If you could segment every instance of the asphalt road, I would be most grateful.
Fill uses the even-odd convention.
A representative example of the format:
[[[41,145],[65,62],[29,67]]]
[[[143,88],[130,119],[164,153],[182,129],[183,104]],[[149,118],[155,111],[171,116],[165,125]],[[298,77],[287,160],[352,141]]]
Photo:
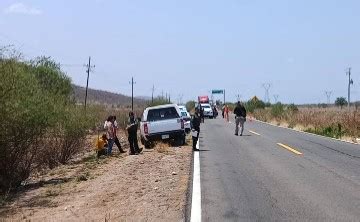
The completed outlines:
[[[254,121],[245,123],[245,136],[234,136],[234,123],[226,123],[222,118],[213,120],[205,120],[205,124],[201,125],[200,148],[200,165],[202,221],[356,221],[360,221],[360,145],[354,145],[276,127]],[[303,154],[299,155],[277,144],[281,143]],[[261,135],[252,134],[247,130],[249,130]]]

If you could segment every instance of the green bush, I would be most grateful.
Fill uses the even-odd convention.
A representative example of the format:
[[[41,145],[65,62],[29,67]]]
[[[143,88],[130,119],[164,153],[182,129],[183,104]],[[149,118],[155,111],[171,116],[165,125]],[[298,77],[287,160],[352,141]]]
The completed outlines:
[[[294,104],[291,104],[287,106],[287,110],[291,112],[298,112],[299,111],[298,107]]]
[[[342,125],[340,124],[336,124],[338,125],[330,125],[323,127],[313,129],[311,128],[304,130],[307,132],[316,134],[329,137],[340,139],[344,134],[345,133],[342,129]]]
[[[83,114],[83,109],[77,108],[71,99],[71,81],[60,69],[58,65],[48,58],[43,57],[29,63],[21,62],[18,57],[7,57],[0,53],[0,118],[0,192],[4,192],[12,188],[19,186],[21,182],[28,178],[32,171],[38,167],[53,167],[61,163],[65,163],[82,148],[86,133],[92,123],[87,116]]]
[[[265,103],[263,101],[256,99],[252,99],[250,100],[244,104],[245,107],[248,112],[252,113],[257,109],[265,109]]]
[[[271,115],[276,118],[281,117],[283,115],[284,111],[284,105],[279,102],[271,106]]]

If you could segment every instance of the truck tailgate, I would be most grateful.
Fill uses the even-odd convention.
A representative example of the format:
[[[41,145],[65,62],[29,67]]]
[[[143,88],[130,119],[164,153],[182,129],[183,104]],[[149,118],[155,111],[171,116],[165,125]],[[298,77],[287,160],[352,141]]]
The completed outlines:
[[[170,119],[166,120],[162,120],[158,121],[148,122],[148,130],[150,135],[164,132],[176,131],[177,130],[182,130],[181,125],[181,119]]]

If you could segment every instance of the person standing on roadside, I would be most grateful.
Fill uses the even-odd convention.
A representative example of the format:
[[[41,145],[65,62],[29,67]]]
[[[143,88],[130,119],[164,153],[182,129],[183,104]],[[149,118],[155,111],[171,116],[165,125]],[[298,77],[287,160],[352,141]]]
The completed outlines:
[[[117,132],[118,126],[116,119],[116,116],[113,116],[114,122],[113,120],[114,130],[114,142],[118,148],[120,153],[125,153],[125,152],[122,148],[119,140],[117,136]]]
[[[130,146],[130,150],[129,154],[132,155],[136,155],[140,153],[143,150],[139,148],[138,144],[137,133],[138,125],[137,121],[133,112],[129,112],[129,118],[127,128],[126,128],[128,132],[128,139]]]
[[[107,120],[104,125],[104,129],[107,131],[106,136],[107,134],[108,146],[107,155],[111,155],[112,151],[112,149],[114,142],[114,120],[113,116],[109,116]]]
[[[246,120],[246,110],[242,103],[239,100],[238,102],[235,109],[234,110],[236,126],[235,131],[235,135],[238,136],[239,130],[239,124],[241,128],[241,130],[240,136],[244,135],[243,134],[244,128],[244,124]]]
[[[201,123],[204,123],[204,109],[200,104],[199,109],[200,107],[200,113]]]
[[[222,108],[222,117],[224,120],[225,116],[225,105],[223,105]]]
[[[199,111],[199,108],[195,108],[195,113],[193,117],[192,118],[191,124],[192,126],[192,133],[193,147],[193,151],[199,151],[198,147],[197,149],[196,147],[199,137],[200,129],[201,119]]]
[[[225,109],[224,109],[226,121],[229,122],[229,109],[228,105],[225,105]]]

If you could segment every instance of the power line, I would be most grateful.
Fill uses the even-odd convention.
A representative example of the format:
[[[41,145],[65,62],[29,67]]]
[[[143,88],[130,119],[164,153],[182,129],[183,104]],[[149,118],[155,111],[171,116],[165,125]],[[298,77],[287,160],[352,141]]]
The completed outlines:
[[[60,64],[60,66],[65,67],[80,67],[85,65],[79,64]]]

